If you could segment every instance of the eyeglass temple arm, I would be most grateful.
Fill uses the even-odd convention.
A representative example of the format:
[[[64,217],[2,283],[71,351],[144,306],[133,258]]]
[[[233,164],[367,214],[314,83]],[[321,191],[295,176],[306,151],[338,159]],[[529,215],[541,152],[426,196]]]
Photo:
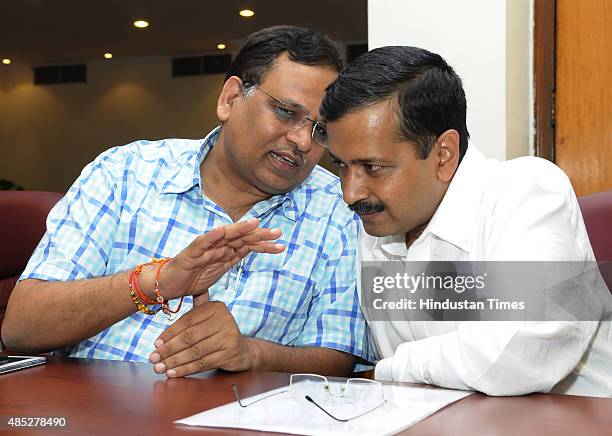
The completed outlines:
[[[236,383],[232,383],[232,389],[235,395],[236,399],[238,403],[241,407],[246,408],[247,406],[242,403],[241,400]]]
[[[334,416],[322,407],[308,395],[307,396],[306,394],[305,399],[313,404],[330,417],[335,420],[341,422],[347,422],[350,420],[348,419],[341,419]]]

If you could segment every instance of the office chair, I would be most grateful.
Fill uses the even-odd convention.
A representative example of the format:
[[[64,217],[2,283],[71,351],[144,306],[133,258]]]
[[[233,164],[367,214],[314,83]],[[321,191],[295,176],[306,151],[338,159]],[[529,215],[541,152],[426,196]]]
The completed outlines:
[[[8,300],[19,276],[24,269],[30,257],[46,230],[46,217],[51,209],[64,194],[52,192],[16,191],[0,191],[0,326],[2,325]]]
[[[609,289],[612,293],[612,190],[579,197],[578,200],[589,237],[597,262],[598,261],[601,274]]]

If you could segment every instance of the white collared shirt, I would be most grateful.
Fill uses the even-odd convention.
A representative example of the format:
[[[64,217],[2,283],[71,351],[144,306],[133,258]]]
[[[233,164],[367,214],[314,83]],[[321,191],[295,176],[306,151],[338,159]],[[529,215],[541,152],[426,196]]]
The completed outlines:
[[[378,321],[369,322],[378,356],[384,358],[376,364],[375,379],[426,383],[451,388],[481,391],[490,395],[517,395],[535,392],[558,392],[583,395],[612,396],[612,311],[609,305],[603,309],[602,321],[560,322]],[[503,162],[485,158],[471,143],[442,201],[422,235],[407,249],[403,234],[379,238],[368,235],[361,226],[358,260],[453,261],[595,261],[576,198],[568,178],[559,168],[547,161],[533,157],[525,157]]]

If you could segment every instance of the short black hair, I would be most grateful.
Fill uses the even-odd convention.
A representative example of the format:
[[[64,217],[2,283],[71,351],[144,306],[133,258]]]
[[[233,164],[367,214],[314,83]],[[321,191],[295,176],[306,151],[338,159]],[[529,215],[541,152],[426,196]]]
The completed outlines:
[[[455,129],[460,135],[460,161],[467,150],[469,135],[466,124],[466,99],[461,80],[451,66],[439,55],[417,47],[401,46],[388,46],[375,49],[364,54],[349,64],[336,80],[327,89],[321,108],[321,116],[329,122],[337,120],[346,114],[391,98],[396,98],[400,125],[400,138],[416,143],[417,156],[424,160],[428,157],[433,145],[440,134],[449,129]]]
[[[344,66],[344,55],[336,44],[326,35],[317,31],[305,28],[293,26],[273,26],[257,31],[249,36],[236,56],[232,61],[226,75],[225,80],[233,76],[239,77],[243,82],[252,85],[259,85],[267,71],[272,67],[279,56],[286,52],[290,60],[304,65],[321,66],[328,66],[339,73]]]

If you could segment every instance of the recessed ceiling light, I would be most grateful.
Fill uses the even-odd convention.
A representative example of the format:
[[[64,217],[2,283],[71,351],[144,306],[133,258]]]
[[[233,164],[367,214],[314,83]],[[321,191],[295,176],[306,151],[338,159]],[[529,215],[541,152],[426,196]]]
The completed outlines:
[[[243,17],[251,17],[255,15],[255,12],[252,10],[248,9],[244,9],[239,11],[239,15]]]
[[[108,52],[107,53],[103,53],[105,54],[103,55],[105,59],[112,59],[113,57],[112,53]]]
[[[225,49],[226,48],[226,44],[222,43],[219,43],[217,46],[218,49],[221,50]]]
[[[138,28],[143,29],[149,27],[149,22],[144,20],[137,20],[133,22],[133,25]]]
[[[2,64],[7,65],[11,64],[12,62],[12,60],[8,58],[3,58],[2,60]]]

